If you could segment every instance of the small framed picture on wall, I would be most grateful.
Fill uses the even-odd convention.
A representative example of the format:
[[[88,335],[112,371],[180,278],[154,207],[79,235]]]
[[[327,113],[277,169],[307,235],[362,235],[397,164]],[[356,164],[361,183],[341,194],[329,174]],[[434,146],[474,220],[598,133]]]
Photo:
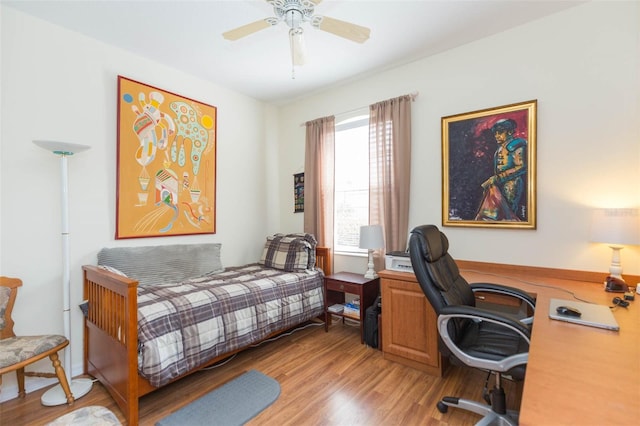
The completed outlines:
[[[298,173],[294,175],[294,213],[304,212],[304,173]]]

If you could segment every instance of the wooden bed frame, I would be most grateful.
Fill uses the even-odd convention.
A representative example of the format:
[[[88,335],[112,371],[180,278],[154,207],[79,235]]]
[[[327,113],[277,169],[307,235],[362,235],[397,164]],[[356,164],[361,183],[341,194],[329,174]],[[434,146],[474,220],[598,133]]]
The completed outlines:
[[[84,265],[83,269],[84,277],[84,297],[88,302],[88,311],[85,319],[84,336],[84,373],[95,377],[105,386],[122,411],[130,426],[138,425],[139,409],[138,398],[157,389],[138,373],[137,334],[137,281],[112,273],[93,265]],[[327,276],[332,273],[330,252],[328,248],[316,247],[316,266],[322,269]],[[177,380],[223,359],[246,348],[246,347],[219,356],[173,380]],[[287,330],[281,330],[267,337],[268,339]]]

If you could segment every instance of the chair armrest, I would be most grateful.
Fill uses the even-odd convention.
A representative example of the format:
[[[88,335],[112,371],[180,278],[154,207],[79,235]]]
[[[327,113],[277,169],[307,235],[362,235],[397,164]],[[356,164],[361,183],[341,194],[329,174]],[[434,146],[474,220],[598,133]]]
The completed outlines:
[[[514,367],[527,363],[528,359],[528,352],[512,355],[499,360],[485,359],[476,357],[468,354],[453,342],[448,333],[448,322],[453,319],[460,318],[470,319],[476,321],[486,321],[499,325],[517,333],[528,343],[530,343],[531,333],[530,329],[521,322],[500,313],[463,305],[446,306],[441,310],[441,314],[438,317],[438,328],[441,339],[447,347],[455,356],[468,365],[491,370],[504,372],[509,370]]]
[[[445,315],[453,317],[463,317],[481,321],[489,321],[513,330],[519,334],[528,342],[530,342],[531,332],[530,328],[521,322],[509,316],[502,313],[464,305],[454,305],[450,306],[442,307],[439,317]]]
[[[530,294],[520,289],[513,287],[498,284],[494,283],[471,283],[470,286],[473,292],[480,291],[505,295],[519,299],[527,303],[535,312],[535,308],[536,300]]]
[[[535,307],[536,301],[534,297],[522,290],[512,287],[494,283],[474,283],[469,285],[473,292],[482,292],[498,294],[518,299],[526,303],[535,314]],[[518,319],[525,324],[532,324],[533,320],[533,316]]]

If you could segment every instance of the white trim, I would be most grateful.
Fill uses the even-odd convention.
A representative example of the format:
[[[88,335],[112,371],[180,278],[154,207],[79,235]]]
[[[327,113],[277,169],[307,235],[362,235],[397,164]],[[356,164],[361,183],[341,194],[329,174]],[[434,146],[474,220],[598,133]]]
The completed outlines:
[[[58,383],[57,378],[25,377],[25,392],[28,394],[32,392]],[[18,398],[18,387],[17,383],[13,383],[7,386],[3,382],[2,388],[2,392],[0,392],[0,403],[13,399]]]

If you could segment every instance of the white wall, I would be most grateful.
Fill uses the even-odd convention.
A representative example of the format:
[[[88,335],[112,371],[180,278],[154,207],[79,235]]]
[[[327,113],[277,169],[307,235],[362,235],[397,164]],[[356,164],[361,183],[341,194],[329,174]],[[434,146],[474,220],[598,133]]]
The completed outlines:
[[[304,128],[298,124],[319,117],[349,111],[382,100],[418,91],[419,95],[412,108],[412,169],[410,227],[426,223],[441,224],[441,117],[534,99],[538,99],[537,180],[537,230],[505,230],[478,228],[442,228],[450,239],[452,255],[457,259],[590,271],[607,273],[611,252],[605,245],[589,243],[590,210],[595,207],[640,207],[640,58],[639,54],[640,8],[638,2],[591,2],[497,35],[342,86],[282,108],[280,126],[283,145],[281,161],[281,219],[283,228],[302,228],[302,217],[290,213],[290,176],[298,169],[304,158]],[[622,253],[624,273],[640,274],[640,247],[626,247]]]
[[[195,242],[222,242],[222,261],[227,266],[255,261],[261,253],[263,239],[279,220],[279,216],[269,217],[274,208],[268,208],[266,141],[266,118],[274,116],[274,108],[245,96],[139,57],[2,6],[1,13],[1,147],[0,274],[22,278],[23,282],[14,311],[16,333],[27,334],[62,333],[61,235],[60,200],[60,159],[32,144],[33,139],[49,139],[92,145],[91,150],[69,158],[69,179],[71,251],[71,295],[73,366],[74,375],[82,372],[82,318],[77,305],[82,299],[82,264],[95,264],[97,251],[104,246],[153,245]],[[218,107],[217,188],[217,234],[203,236],[115,240],[115,215],[117,78],[118,74]],[[2,400],[16,395],[15,375],[6,375],[3,379]],[[47,362],[40,362],[40,371],[52,369]],[[27,387],[34,386],[34,379],[29,379]]]
[[[105,246],[162,244],[211,241],[223,243],[223,262],[227,265],[249,262],[258,258],[265,234],[302,230],[302,215],[293,213],[293,175],[304,168],[304,128],[299,124],[311,119],[356,109],[389,98],[416,91],[421,92],[413,107],[413,142],[411,226],[427,223],[441,224],[440,117],[532,99],[538,99],[538,227],[537,231],[446,228],[456,259],[607,272],[610,254],[608,247],[588,243],[589,209],[607,205],[625,207],[640,206],[640,120],[639,7],[637,2],[593,2],[477,42],[348,84],[279,109],[235,93],[231,91],[1,6],[0,112],[0,274],[20,277],[24,281],[14,313],[18,333],[62,333],[62,312],[58,159],[30,143],[34,139],[54,139],[92,145],[92,149],[69,160],[70,188],[73,375],[81,372],[82,352],[81,316],[75,307],[81,299],[81,265],[95,262],[96,251]],[[159,238],[115,241],[116,76],[120,74],[218,107],[217,234],[208,236]],[[622,253],[625,272],[640,275],[640,247],[627,247]],[[366,259],[336,259],[336,269],[364,271]],[[14,375],[3,376],[2,400],[15,396]]]

